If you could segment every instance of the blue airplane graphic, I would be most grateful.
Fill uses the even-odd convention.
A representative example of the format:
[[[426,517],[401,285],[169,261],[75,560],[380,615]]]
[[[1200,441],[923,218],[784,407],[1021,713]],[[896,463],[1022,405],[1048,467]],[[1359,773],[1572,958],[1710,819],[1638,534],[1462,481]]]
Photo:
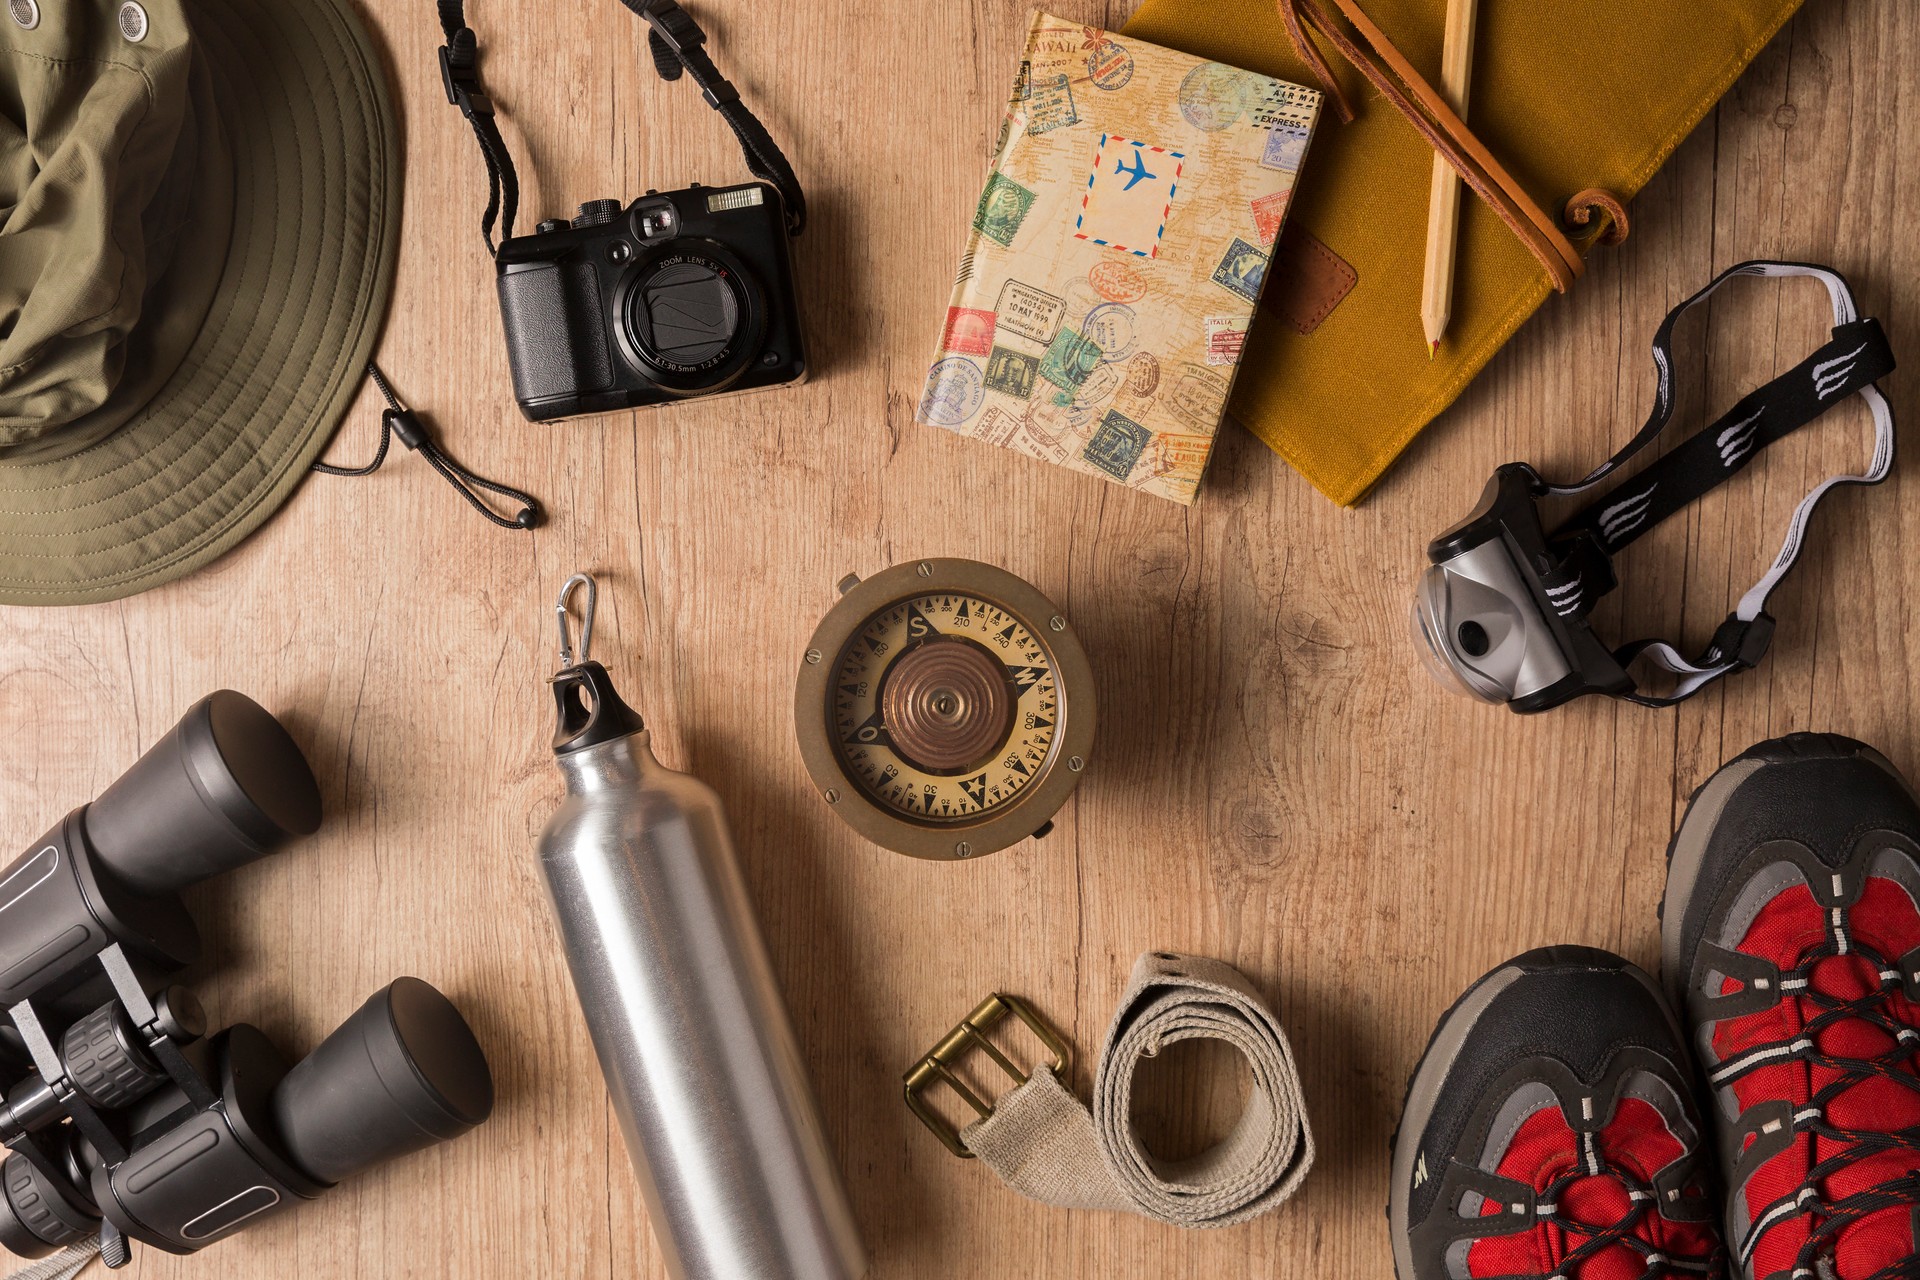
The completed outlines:
[[[1157,174],[1147,171],[1142,154],[1136,149],[1132,156],[1134,166],[1130,167],[1124,163],[1117,163],[1115,172],[1128,175],[1127,185],[1122,191],[1130,191],[1135,184],[1141,180],[1157,178]]]

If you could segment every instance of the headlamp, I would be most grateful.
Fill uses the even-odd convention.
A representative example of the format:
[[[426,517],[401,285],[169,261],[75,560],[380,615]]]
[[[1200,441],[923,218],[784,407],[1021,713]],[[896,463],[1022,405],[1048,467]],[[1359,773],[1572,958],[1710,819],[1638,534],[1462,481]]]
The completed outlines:
[[[1430,543],[1410,619],[1416,648],[1428,669],[1449,689],[1523,713],[1542,710],[1598,692],[1657,707],[1679,702],[1721,676],[1756,665],[1771,640],[1775,621],[1764,610],[1767,597],[1796,561],[1813,507],[1837,484],[1878,484],[1891,467],[1894,443],[1892,411],[1873,383],[1895,366],[1878,321],[1858,317],[1845,279],[1827,267],[1785,262],[1747,262],[1727,270],[1666,316],[1655,338],[1656,404],[1647,422],[1623,450],[1575,484],[1550,485],[1527,463],[1508,463],[1496,471],[1471,514]],[[1804,425],[1854,392],[1867,401],[1875,423],[1875,453],[1864,473],[1828,478],[1797,507],[1781,551],[1766,575],[1749,590],[1700,656],[1688,660],[1666,641],[1644,640],[1614,648],[1601,641],[1589,623],[1594,605],[1617,585],[1611,559],[1626,545],[1745,466],[1762,447]],[[1833,301],[1834,327],[1830,341],[1797,367],[1743,398],[1717,420],[1549,531],[1540,508],[1547,498],[1588,494],[1652,442],[1672,420],[1671,335],[1678,317],[1735,275],[1812,276],[1824,282]],[[1642,692],[1630,668],[1642,657],[1678,678],[1672,690],[1657,696]]]

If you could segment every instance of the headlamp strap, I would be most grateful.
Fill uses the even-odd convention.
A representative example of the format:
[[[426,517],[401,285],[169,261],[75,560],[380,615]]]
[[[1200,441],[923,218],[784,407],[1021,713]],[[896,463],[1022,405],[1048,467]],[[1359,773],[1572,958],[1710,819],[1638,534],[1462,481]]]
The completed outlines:
[[[1875,485],[1886,477],[1895,451],[1891,409],[1873,382],[1894,369],[1893,353],[1876,319],[1859,317],[1844,277],[1829,268],[1803,263],[1751,261],[1729,268],[1666,316],[1652,344],[1657,377],[1655,406],[1646,423],[1626,447],[1573,486],[1547,486],[1549,494],[1572,495],[1589,491],[1654,441],[1673,418],[1672,333],[1677,319],[1736,275],[1813,276],[1826,285],[1834,308],[1833,338],[1793,369],[1745,396],[1719,418],[1630,479],[1569,517],[1549,538],[1562,559],[1543,584],[1562,617],[1584,617],[1615,583],[1609,557],[1743,468],[1760,449],[1800,428],[1855,392],[1868,402],[1875,426],[1874,453],[1865,472],[1829,477],[1797,506],[1776,561],[1746,594],[1698,659],[1689,662],[1665,641],[1642,639],[1615,652],[1623,666],[1642,656],[1680,678],[1673,693],[1663,698],[1629,693],[1629,699],[1649,705],[1671,705],[1731,671],[1752,667],[1764,655],[1775,626],[1765,609],[1767,598],[1796,562],[1813,508],[1836,485]]]
[[[750,172],[778,190],[785,204],[788,234],[797,237],[805,223],[805,201],[798,179],[784,154],[705,51],[705,33],[675,0],[620,0],[649,24],[649,47],[655,67],[664,80],[678,79],[685,70],[740,140]],[[497,254],[494,226],[498,220],[500,241],[512,238],[519,193],[517,174],[510,152],[494,118],[494,108],[479,80],[477,38],[464,21],[464,0],[437,0],[438,15],[446,40],[437,55],[448,102],[459,107],[473,129],[488,172],[489,196],[480,224],[490,254]]]

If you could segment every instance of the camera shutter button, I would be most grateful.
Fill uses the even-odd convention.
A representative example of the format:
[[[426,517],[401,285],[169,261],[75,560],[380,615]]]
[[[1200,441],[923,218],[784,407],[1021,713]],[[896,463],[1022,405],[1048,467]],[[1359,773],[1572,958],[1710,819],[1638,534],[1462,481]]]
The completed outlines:
[[[612,221],[622,211],[619,201],[612,199],[598,199],[581,204],[573,221],[575,226],[586,226],[603,224]]]

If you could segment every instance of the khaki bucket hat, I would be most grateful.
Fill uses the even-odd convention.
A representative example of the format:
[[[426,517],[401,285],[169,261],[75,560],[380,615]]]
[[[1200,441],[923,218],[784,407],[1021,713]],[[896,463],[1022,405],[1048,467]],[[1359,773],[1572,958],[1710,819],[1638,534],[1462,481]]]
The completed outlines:
[[[297,488],[357,393],[387,306],[400,224],[399,138],[379,57],[358,17],[344,0],[0,0],[0,604],[68,604],[119,598],[177,578],[220,556],[261,525]]]

